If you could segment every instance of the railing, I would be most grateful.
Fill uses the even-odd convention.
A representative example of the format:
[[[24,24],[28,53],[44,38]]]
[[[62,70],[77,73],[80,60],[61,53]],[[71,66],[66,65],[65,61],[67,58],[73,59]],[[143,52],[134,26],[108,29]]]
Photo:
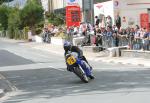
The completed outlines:
[[[13,34],[9,34],[8,31],[0,31],[0,37],[9,38],[11,38],[21,40],[23,39],[24,40],[28,38],[27,32],[26,34],[23,30],[17,30],[19,31],[14,31],[14,33]]]
[[[102,46],[106,48],[114,47],[121,46],[129,46],[129,49],[134,50],[150,50],[150,40],[148,39],[140,39],[142,38],[135,39],[124,37],[115,38],[113,37],[102,36],[101,39],[102,40],[98,42],[101,42],[99,46],[101,45]]]

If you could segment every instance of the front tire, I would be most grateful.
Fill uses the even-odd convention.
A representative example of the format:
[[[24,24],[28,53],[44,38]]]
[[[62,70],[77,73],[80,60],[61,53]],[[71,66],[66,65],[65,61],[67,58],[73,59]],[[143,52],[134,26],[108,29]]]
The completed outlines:
[[[74,72],[84,83],[88,83],[89,82],[88,78],[83,70],[79,65],[78,67],[74,68]]]

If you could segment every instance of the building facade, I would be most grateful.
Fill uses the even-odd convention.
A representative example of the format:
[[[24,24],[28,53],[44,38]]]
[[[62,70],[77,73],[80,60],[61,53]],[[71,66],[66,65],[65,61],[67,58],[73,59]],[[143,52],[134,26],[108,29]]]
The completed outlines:
[[[121,24],[122,28],[131,27],[135,27],[133,26],[138,25],[144,27],[143,25],[145,25],[145,27],[148,27],[148,24],[150,24],[150,0],[109,0],[111,1],[103,2],[102,2],[94,4],[94,15],[101,15],[101,14],[105,16],[106,18],[109,14],[111,16],[113,20],[113,24],[115,24],[115,19],[118,14],[121,18]],[[142,16],[143,14],[143,18]]]
[[[149,15],[149,19],[150,19],[150,0],[114,0],[114,15],[120,14],[119,15],[121,16],[122,20],[122,26],[124,27],[137,25],[141,26],[141,18],[142,20],[141,15],[143,14],[147,14]],[[150,23],[150,21],[149,20],[146,22]]]

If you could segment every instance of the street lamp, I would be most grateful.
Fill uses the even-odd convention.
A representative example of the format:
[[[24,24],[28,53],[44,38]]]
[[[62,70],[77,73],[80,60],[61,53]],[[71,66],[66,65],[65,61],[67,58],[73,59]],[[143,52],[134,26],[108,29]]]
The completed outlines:
[[[94,24],[94,1],[92,0],[83,0],[82,5],[83,9],[84,21],[87,22],[87,21],[91,23],[92,24]]]

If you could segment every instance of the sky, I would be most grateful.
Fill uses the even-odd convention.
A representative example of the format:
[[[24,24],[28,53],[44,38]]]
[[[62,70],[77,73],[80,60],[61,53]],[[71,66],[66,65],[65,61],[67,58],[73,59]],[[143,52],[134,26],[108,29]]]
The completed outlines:
[[[24,6],[27,0],[14,0],[14,1],[7,3],[4,4],[11,6],[16,6],[14,5],[18,3],[21,8]]]

